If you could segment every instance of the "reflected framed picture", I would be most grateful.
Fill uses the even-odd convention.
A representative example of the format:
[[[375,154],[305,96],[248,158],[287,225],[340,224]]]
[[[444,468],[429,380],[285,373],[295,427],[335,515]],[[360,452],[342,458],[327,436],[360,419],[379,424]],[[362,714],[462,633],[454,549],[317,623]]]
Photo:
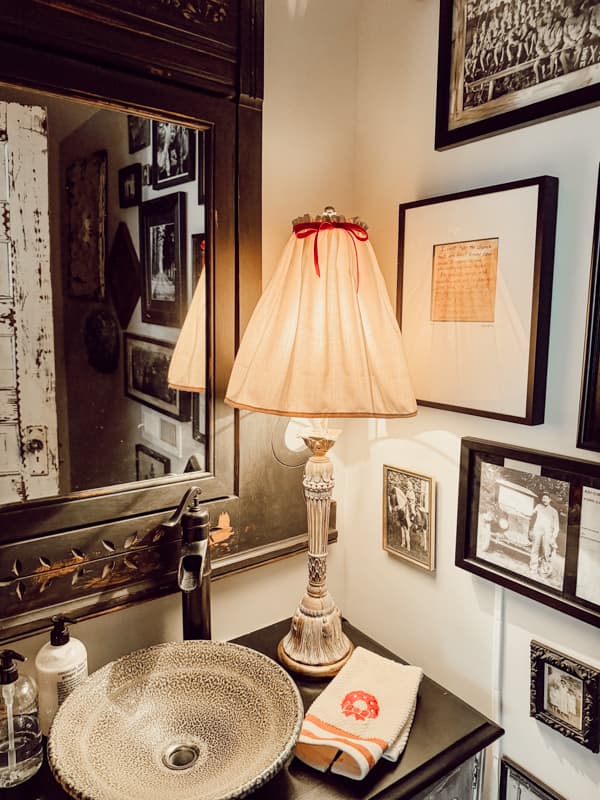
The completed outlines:
[[[524,0],[492,4],[476,0],[441,0],[439,31],[435,148],[441,149],[584,108],[600,102],[600,50],[597,43],[600,27],[600,1],[594,0],[585,3],[575,0],[541,5],[537,0]]]
[[[389,465],[383,465],[383,549],[415,566],[431,571],[435,570],[435,487],[433,478]]]
[[[134,163],[119,170],[118,175],[119,204],[121,208],[125,208],[137,206],[141,203],[142,197],[142,165],[139,163]]]
[[[186,301],[186,261],[187,257],[186,238],[186,193],[177,192],[142,203],[139,210],[140,255],[142,274],[142,321],[150,323],[174,327],[178,327],[182,324]]]
[[[600,452],[600,394],[599,389],[600,367],[600,166],[599,168],[595,209],[590,280],[588,303],[584,369],[581,393],[580,412],[577,447]]]
[[[499,800],[566,800],[563,796],[559,795],[525,770],[507,757],[502,757],[501,762],[500,783]]]
[[[124,333],[125,393],[128,397],[178,420],[183,421],[190,421],[190,394],[169,388],[167,380],[169,364],[174,350],[174,345],[147,337]]]
[[[160,189],[169,187],[196,180],[196,130],[171,122],[152,120],[152,159],[153,189]]]
[[[70,296],[82,299],[101,300],[105,298],[105,274],[107,207],[107,151],[98,151],[90,156],[73,162],[66,170],[67,240],[68,291]]]
[[[530,645],[531,673],[530,715],[567,737],[572,739],[595,753],[599,752],[600,746],[600,670],[557,651],[539,642],[532,641]]]
[[[150,146],[151,127],[151,123],[150,119],[133,115],[127,115],[128,129],[128,137],[129,153],[132,154]]]
[[[137,481],[161,477],[167,474],[171,471],[171,463],[169,457],[151,449],[142,444],[136,444],[136,479]]]
[[[461,452],[456,551],[456,566],[600,628],[600,464],[483,440],[464,438],[461,443]]]
[[[558,185],[557,178],[542,176],[529,179],[404,203],[399,206],[398,304],[397,311],[405,352],[418,404],[533,425],[542,423],[544,419]]]

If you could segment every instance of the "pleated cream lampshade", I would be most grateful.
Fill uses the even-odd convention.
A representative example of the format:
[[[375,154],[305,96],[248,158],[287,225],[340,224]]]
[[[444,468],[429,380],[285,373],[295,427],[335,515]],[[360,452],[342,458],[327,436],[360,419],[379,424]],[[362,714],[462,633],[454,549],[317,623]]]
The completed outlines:
[[[168,385],[172,388],[186,391],[205,392],[207,379],[206,370],[206,279],[204,268],[201,273],[186,317],[173,353],[168,372]]]
[[[294,230],[285,248],[273,277],[260,299],[244,335],[232,371],[225,399],[232,406],[269,413],[297,417],[394,417],[413,416],[416,412],[416,403],[403,350],[401,335],[374,252],[363,226],[336,216],[312,219],[308,216],[294,222]]]

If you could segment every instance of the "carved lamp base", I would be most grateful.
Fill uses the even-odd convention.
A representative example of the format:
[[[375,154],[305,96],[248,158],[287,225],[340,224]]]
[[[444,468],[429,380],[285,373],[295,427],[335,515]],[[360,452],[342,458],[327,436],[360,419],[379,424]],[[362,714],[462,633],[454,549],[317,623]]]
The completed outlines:
[[[334,485],[333,466],[326,452],[334,445],[340,430],[315,430],[302,435],[304,442],[313,454],[306,463],[303,483],[308,515],[308,564],[309,580],[306,591],[293,618],[291,630],[280,642],[278,648],[278,658],[285,667],[304,676],[318,678],[334,676],[348,660],[354,647],[342,630],[341,614],[327,588],[326,581],[327,548],[331,494]]]

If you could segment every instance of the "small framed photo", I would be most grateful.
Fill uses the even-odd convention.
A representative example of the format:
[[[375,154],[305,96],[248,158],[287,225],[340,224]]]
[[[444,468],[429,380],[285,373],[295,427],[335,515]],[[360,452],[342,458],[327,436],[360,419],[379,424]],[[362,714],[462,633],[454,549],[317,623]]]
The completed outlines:
[[[599,706],[600,670],[577,660],[536,641],[530,643],[531,673],[530,715],[595,753],[599,752],[600,738],[600,711]]]
[[[150,119],[133,115],[128,115],[127,119],[128,125],[128,133],[129,153],[132,154],[150,146],[151,127],[151,123]]]
[[[146,408],[142,408],[141,421],[141,437],[159,448],[166,453],[177,458],[182,458],[183,454],[183,429],[181,423],[157,413],[153,410]]]
[[[171,463],[168,457],[149,448],[142,444],[136,444],[136,478],[138,481],[161,477],[169,473],[171,469]]]
[[[140,205],[142,198],[142,165],[139,163],[134,163],[119,170],[118,175],[119,204],[121,208],[126,208]]]
[[[600,628],[600,464],[533,450],[476,439],[462,438],[461,450],[456,550],[456,565],[470,572]]]
[[[196,176],[196,130],[175,123],[153,120],[152,125],[152,159],[153,189],[160,189],[170,187],[195,180]]]
[[[409,202],[399,205],[398,314],[404,348],[418,404],[532,425],[544,422],[548,346],[553,275],[558,179],[546,175],[513,182]]]
[[[501,761],[500,784],[499,800],[565,800],[565,798],[553,791],[507,757],[503,757]]]
[[[140,258],[142,273],[142,320],[149,323],[177,327],[182,324],[186,300],[186,193],[177,192],[145,202],[140,205]]]
[[[190,394],[169,388],[167,380],[169,366],[175,345],[145,337],[124,333],[125,393],[130,398],[180,421],[190,421]]]
[[[388,465],[383,465],[383,549],[415,566],[431,571],[435,570],[435,488],[433,478]]]

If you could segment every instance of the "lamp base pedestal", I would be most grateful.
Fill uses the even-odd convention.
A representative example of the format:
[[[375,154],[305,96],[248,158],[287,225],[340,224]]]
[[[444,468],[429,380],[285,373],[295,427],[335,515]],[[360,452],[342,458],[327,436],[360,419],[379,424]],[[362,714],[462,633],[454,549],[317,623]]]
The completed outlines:
[[[328,592],[326,597],[318,599],[329,601],[326,608],[320,612],[316,609],[311,609],[311,613],[307,613],[304,601],[308,600],[311,605],[315,605],[316,598],[309,598],[306,594],[292,621],[291,631],[279,642],[277,653],[279,660],[286,668],[305,677],[318,678],[332,677],[343,667],[350,657],[354,648],[342,629],[341,615]]]

